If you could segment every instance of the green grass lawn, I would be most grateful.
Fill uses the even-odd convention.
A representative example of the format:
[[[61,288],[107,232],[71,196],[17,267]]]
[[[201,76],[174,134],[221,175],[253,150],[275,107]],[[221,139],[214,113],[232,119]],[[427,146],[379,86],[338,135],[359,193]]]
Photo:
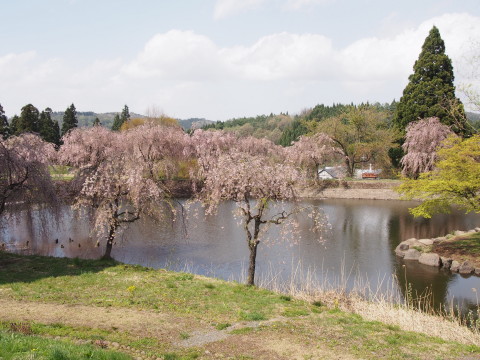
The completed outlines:
[[[218,357],[237,359],[289,359],[300,354],[304,359],[330,358],[336,354],[343,354],[350,359],[454,359],[469,356],[480,356],[480,347],[465,345],[421,334],[403,331],[398,327],[364,319],[360,316],[325,306],[321,303],[301,301],[290,296],[232,282],[227,282],[186,273],[178,273],[122,264],[116,262],[14,255],[0,252],[0,354],[0,359],[75,359],[79,358],[110,359],[142,358],[187,359]],[[194,342],[203,336],[219,336],[224,336],[219,340],[204,342]],[[54,311],[67,311],[66,320],[51,320],[55,315]],[[116,344],[115,350],[126,353],[106,352],[102,347],[112,350],[111,344]],[[89,321],[82,321],[84,314],[94,314]],[[21,306],[28,308],[28,315],[22,310]],[[12,309],[1,309],[6,303]]]
[[[55,340],[38,336],[24,335],[15,331],[0,330],[0,359],[4,360],[17,359],[74,360],[96,359],[97,360],[124,360],[133,359],[129,355],[118,352],[100,349],[92,345],[76,345],[69,342]]]

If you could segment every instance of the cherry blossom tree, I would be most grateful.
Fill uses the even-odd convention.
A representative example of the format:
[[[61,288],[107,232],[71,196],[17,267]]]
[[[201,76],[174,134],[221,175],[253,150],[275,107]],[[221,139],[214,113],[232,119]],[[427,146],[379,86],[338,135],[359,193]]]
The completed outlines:
[[[410,123],[407,127],[405,141],[402,147],[406,155],[401,159],[402,171],[402,175],[414,178],[418,178],[419,174],[433,170],[437,157],[437,152],[443,141],[450,136],[454,136],[453,131],[446,125],[442,124],[438,118],[434,117],[429,118]]]
[[[159,180],[166,172],[170,172],[172,168],[165,165],[167,157],[174,157],[178,155],[185,137],[181,130],[174,131],[166,128],[145,125],[123,132],[113,132],[103,127],[82,128],[73,130],[63,137],[64,144],[60,151],[59,158],[62,163],[75,167],[78,171],[72,184],[75,196],[74,204],[75,208],[85,208],[92,209],[96,235],[107,234],[106,249],[103,258],[111,258],[111,251],[116,236],[125,226],[138,220],[143,215],[159,221],[163,218],[165,208],[174,208],[161,206],[162,203],[168,203],[170,199],[167,191]],[[173,145],[178,144],[178,148]]]
[[[287,159],[293,163],[307,168],[310,174],[312,174],[314,178],[318,179],[318,170],[320,166],[339,158],[343,155],[342,151],[336,147],[334,141],[327,135],[323,133],[316,133],[311,136],[300,136],[299,140],[292,143],[292,146],[286,148],[287,154]]]
[[[47,204],[54,205],[58,204],[56,193],[49,171],[48,165],[55,152],[53,144],[48,143],[42,140],[39,136],[29,133],[25,133],[18,136],[13,136],[4,141],[0,136],[0,217],[7,210],[11,211],[17,208],[25,208],[35,204]]]
[[[198,128],[193,134],[191,140],[192,147],[190,148],[191,152],[190,155],[197,159],[200,169],[200,173],[192,174],[197,179],[203,175],[203,172],[208,172],[215,164],[220,155],[230,152],[236,143],[237,137],[232,133],[221,131],[206,131]]]
[[[196,176],[204,184],[196,196],[206,208],[207,214],[214,214],[221,202],[230,200],[235,202],[237,206],[236,215],[240,217],[249,250],[249,262],[247,278],[247,285],[254,285],[257,249],[263,232],[270,225],[287,225],[287,220],[293,220],[292,215],[303,210],[296,201],[296,185],[305,179],[304,175],[295,167],[283,161],[283,155],[277,152],[278,148],[272,142],[251,138],[231,140],[235,138],[220,139],[222,133],[205,135],[204,131],[196,135],[196,131],[193,136],[196,148],[201,150],[198,154],[199,163],[209,165],[199,167]],[[274,207],[281,210],[273,211],[268,207],[274,202],[278,204]],[[314,217],[314,226],[320,226],[319,218]],[[254,144],[263,145],[256,154]]]

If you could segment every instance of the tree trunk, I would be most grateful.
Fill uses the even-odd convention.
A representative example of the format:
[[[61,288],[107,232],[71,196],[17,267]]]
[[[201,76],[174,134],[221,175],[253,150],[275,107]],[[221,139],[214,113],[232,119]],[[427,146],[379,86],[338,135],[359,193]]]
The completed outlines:
[[[254,240],[249,243],[250,254],[249,257],[249,265],[248,272],[247,285],[252,286],[254,286],[255,269],[256,265],[256,261],[257,247],[259,242],[258,240]]]
[[[348,176],[353,178],[354,176],[354,162],[347,156],[345,159],[346,169],[347,167],[347,172]]]
[[[109,231],[105,252],[102,258],[104,260],[110,260],[112,259],[111,254],[112,249],[115,236],[116,226],[112,225],[111,224]]]

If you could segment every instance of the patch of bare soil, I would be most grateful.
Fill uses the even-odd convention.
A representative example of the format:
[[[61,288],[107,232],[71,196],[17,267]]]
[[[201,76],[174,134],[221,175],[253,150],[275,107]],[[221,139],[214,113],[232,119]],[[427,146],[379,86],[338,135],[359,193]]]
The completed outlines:
[[[144,337],[152,337],[169,339],[180,332],[180,330],[193,328],[200,325],[193,323],[191,319],[174,318],[168,315],[149,311],[136,310],[124,308],[106,308],[91,306],[54,304],[31,302],[22,302],[0,299],[0,320],[31,321],[46,324],[62,323],[69,326],[78,327],[82,327],[97,328],[109,330],[113,329]]]
[[[200,350],[203,358],[215,358],[227,356],[245,356],[257,359],[303,359],[308,355],[319,352],[317,344],[312,348],[303,346],[298,343],[299,339],[291,334],[280,335],[276,332],[261,331],[261,336],[256,336],[250,332],[246,334],[237,334],[230,332],[241,329],[266,329],[283,319],[275,319],[266,321],[237,323],[224,330],[216,330],[211,324],[187,317],[175,316],[151,311],[122,308],[109,308],[92,306],[43,303],[18,301],[0,298],[0,321],[33,322],[48,324],[60,323],[69,326],[95,328],[125,332],[133,336],[155,338],[161,343],[166,344],[173,350],[183,348],[194,348]],[[338,359],[346,357],[336,357],[328,351],[329,355],[325,358]],[[188,334],[187,338],[182,340],[182,334]],[[118,349],[123,351],[123,346]],[[129,348],[126,352],[133,351]]]
[[[433,247],[432,252],[436,253],[440,256],[452,259],[462,263],[465,261],[468,261],[473,264],[473,267],[480,268],[480,258],[471,253],[471,251],[467,248],[459,247],[455,244],[457,243],[455,239],[447,240],[437,244]]]

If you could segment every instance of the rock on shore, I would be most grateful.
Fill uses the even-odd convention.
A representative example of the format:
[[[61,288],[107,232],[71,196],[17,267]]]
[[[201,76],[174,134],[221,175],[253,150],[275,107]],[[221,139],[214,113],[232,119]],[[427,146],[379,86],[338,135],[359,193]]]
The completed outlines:
[[[437,237],[439,238],[427,239],[419,239],[413,238],[405,240],[398,245],[395,250],[395,254],[405,260],[414,261],[430,266],[438,267],[442,267],[451,271],[465,275],[475,274],[475,275],[480,276],[480,268],[476,268],[468,261],[461,262],[450,258],[442,257],[431,251],[434,244],[447,240],[449,237]],[[454,235],[462,235],[470,233],[480,232],[480,228],[475,228],[474,230],[466,231],[455,231]]]

